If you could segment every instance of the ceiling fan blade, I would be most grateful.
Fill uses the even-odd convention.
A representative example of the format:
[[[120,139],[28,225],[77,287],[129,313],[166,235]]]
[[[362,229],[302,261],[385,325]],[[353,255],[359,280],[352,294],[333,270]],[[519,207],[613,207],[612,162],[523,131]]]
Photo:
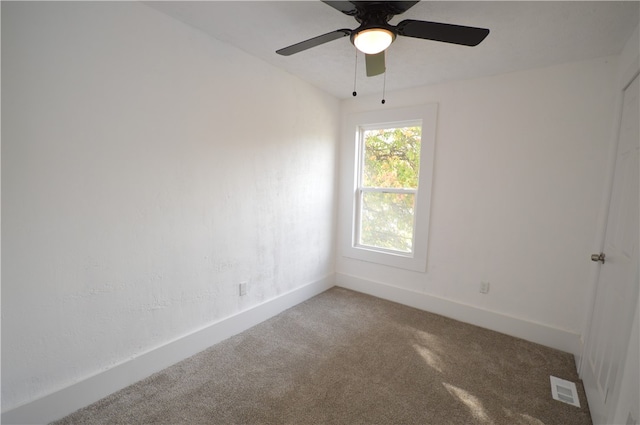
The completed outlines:
[[[295,44],[278,50],[275,52],[281,55],[288,56],[331,41],[347,36],[351,34],[351,30],[347,29],[340,29],[335,31],[318,36]]]
[[[438,41],[469,46],[475,46],[484,40],[489,33],[489,29],[448,24],[424,21],[412,20],[404,20],[397,25],[396,29],[399,35],[411,37]]]
[[[385,51],[375,54],[365,54],[366,71],[366,75],[369,77],[378,75],[384,73],[386,69],[385,64]]]
[[[327,1],[323,0],[323,4],[324,3],[345,14],[350,16],[354,16],[356,14],[357,10],[356,6],[352,2],[348,1]]]

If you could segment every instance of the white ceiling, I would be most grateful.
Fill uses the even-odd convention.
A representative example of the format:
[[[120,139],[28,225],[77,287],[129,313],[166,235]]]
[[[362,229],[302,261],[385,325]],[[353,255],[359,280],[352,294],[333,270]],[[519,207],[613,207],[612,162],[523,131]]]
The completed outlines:
[[[476,48],[403,37],[398,37],[387,51],[386,91],[390,91],[454,80],[493,75],[513,71],[618,54],[640,19],[639,1],[509,1],[422,1],[405,13],[394,17],[389,23],[396,24],[406,18],[489,28],[490,35]],[[318,1],[164,1],[144,3],[288,72],[340,98],[350,97],[353,90],[354,78],[355,52],[347,37],[286,57],[275,54],[277,49],[341,28],[357,28],[357,21]],[[384,76],[366,78],[364,72],[364,57],[359,53],[357,88],[358,95],[381,93]]]

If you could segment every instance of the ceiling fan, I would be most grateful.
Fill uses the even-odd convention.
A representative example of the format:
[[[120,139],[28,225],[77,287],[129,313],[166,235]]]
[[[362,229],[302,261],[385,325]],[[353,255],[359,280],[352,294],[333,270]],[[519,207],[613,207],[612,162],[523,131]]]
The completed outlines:
[[[391,18],[405,12],[419,1],[322,1],[324,3],[345,14],[354,17],[360,25],[357,29],[339,29],[295,44],[275,51],[281,55],[288,56],[349,35],[351,40],[357,49],[365,54],[367,76],[375,76],[385,72],[385,50],[395,39],[397,35],[469,46],[475,46],[484,40],[489,33],[489,29],[441,23],[407,19],[394,26],[388,23]]]

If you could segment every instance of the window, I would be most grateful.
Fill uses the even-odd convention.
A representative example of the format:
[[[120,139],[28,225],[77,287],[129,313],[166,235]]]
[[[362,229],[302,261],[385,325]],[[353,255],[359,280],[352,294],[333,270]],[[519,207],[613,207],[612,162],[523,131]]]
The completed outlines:
[[[367,128],[363,126],[358,133],[359,152],[357,178],[359,183],[356,197],[356,245],[403,254],[409,254],[413,251],[415,198],[417,193],[420,159],[421,121],[411,123],[399,123],[392,128],[388,126]]]
[[[431,104],[417,107],[361,113],[352,115],[346,120],[345,135],[348,141],[346,158],[350,166],[346,175],[353,176],[348,195],[343,196],[349,211],[344,213],[343,226],[351,230],[343,233],[342,251],[344,256],[417,271],[426,271],[429,213],[437,105]]]

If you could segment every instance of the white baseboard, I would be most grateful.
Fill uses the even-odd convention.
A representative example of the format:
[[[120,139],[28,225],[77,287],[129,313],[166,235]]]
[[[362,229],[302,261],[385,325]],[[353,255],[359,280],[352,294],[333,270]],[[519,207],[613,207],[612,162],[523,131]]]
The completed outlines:
[[[41,398],[3,413],[1,417],[1,424],[38,424],[47,423],[59,419],[116,391],[134,383],[195,354],[217,343],[252,327],[334,286],[334,274],[291,291],[227,318],[221,320],[133,358],[88,378]]]
[[[564,330],[491,311],[422,293],[378,282],[371,281],[340,273],[336,273],[336,285],[342,287],[374,296],[440,315],[536,343],[570,353],[576,356],[580,355],[582,348],[580,335]]]

